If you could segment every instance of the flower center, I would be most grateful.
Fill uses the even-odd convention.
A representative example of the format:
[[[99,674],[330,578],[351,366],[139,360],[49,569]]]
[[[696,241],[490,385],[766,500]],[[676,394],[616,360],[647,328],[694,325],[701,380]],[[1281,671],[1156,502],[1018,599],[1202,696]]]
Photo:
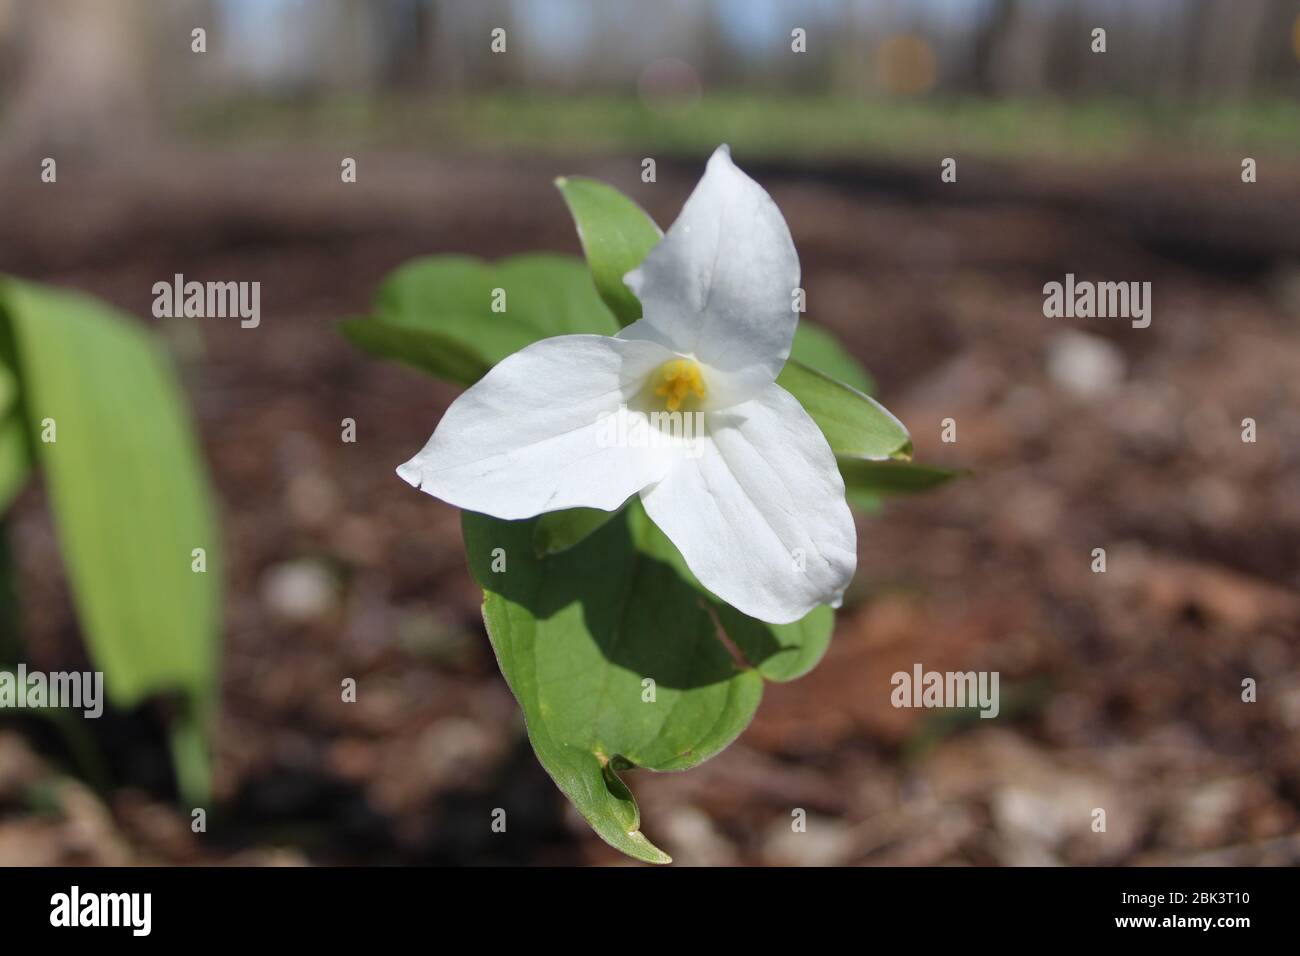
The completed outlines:
[[[698,363],[690,359],[680,358],[665,363],[656,373],[655,380],[658,383],[654,390],[654,394],[663,398],[668,411],[675,412],[681,409],[684,401],[688,401],[691,396],[701,400],[707,397],[707,390]]]

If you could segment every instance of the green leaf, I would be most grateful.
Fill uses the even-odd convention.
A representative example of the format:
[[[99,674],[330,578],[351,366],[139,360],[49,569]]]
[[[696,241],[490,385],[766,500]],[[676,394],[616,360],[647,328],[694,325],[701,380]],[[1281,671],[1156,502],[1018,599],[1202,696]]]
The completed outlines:
[[[0,284],[0,312],[9,322],[32,446],[43,471],[74,596],[92,660],[104,673],[109,696],[118,706],[131,707],[160,692],[181,693],[184,706],[173,730],[182,788],[188,797],[201,797],[208,787],[208,764],[204,748],[215,701],[221,587],[219,545],[205,472],[175,376],[154,340],[131,319],[90,298],[7,279]],[[192,549],[206,549],[207,573],[192,572]],[[42,440],[52,422],[55,441]]]
[[[868,491],[856,488],[852,485],[846,482],[846,499],[852,508],[862,515],[872,515],[877,513],[882,509],[883,501],[880,497]]]
[[[504,357],[544,337],[576,333],[615,334],[619,325],[594,290],[587,270],[573,257],[531,253],[491,263],[464,256],[434,256],[417,259],[400,267],[381,284],[371,316],[344,321],[342,331],[353,343],[378,356],[400,360],[442,378],[469,386]]]
[[[807,320],[801,320],[797,326],[792,345],[790,359],[817,370],[864,393],[871,394],[875,387],[871,377],[857,360],[852,357],[834,335],[825,329]]]
[[[642,311],[640,303],[623,281],[624,275],[637,267],[662,236],[661,230],[635,202],[613,187],[599,181],[583,177],[561,177],[556,181],[573,217],[594,284],[600,295],[622,325],[626,326],[640,318]]]
[[[568,510],[546,513],[538,518],[534,535],[534,550],[537,555],[542,556],[559,553],[576,545],[616,516],[618,511],[609,512],[591,508],[574,508]]]
[[[567,552],[542,559],[532,551],[536,521],[505,522],[469,513],[462,515],[466,545],[474,577],[485,590],[484,619],[502,671],[524,712],[529,736],[540,762],[601,837],[624,853],[649,862],[670,862],[641,832],[638,807],[616,772],[634,768],[677,770],[692,766],[721,750],[747,726],[761,698],[762,679],[755,671],[737,667],[716,635],[715,625],[694,591],[674,570],[646,553],[641,544],[649,524],[641,511],[631,508]],[[654,702],[643,701],[646,678],[655,680]],[[507,569],[494,572],[492,563],[503,556]]]
[[[877,496],[917,493],[930,490],[969,473],[963,470],[952,470],[905,461],[872,461],[839,459],[839,466],[847,487],[853,490]]]
[[[908,458],[911,453],[911,441],[905,426],[877,401],[862,392],[792,359],[787,363],[778,376],[777,383],[792,393],[822,430],[831,448],[839,458],[867,459]]]
[[[831,611],[821,608],[803,622],[776,629],[779,639],[760,631],[768,627],[727,608],[725,612],[680,570],[681,557],[634,500],[623,511],[565,552],[539,558],[534,549],[538,519],[510,523],[467,512],[463,514],[465,542],[473,575],[485,592],[484,620],[502,671],[524,713],[530,741],[547,772],[603,839],[626,854],[648,862],[670,862],[640,831],[640,814],[630,790],[617,774],[631,769],[684,770],[721,751],[747,726],[761,699],[763,676],[785,680],[811,667],[829,639]],[[759,661],[756,669],[735,661],[718,635],[720,622],[750,662]],[[654,680],[654,701],[645,700],[647,678]]]

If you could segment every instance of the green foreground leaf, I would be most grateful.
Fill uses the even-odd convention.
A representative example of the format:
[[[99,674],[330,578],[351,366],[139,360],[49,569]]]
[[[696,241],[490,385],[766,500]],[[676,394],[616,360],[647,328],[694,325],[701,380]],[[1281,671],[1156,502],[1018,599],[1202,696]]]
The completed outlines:
[[[473,576],[485,591],[484,620],[502,671],[524,713],[529,737],[542,765],[600,836],[617,849],[645,862],[665,863],[671,860],[642,834],[636,801],[618,773],[638,768],[661,771],[688,769],[721,751],[747,726],[761,699],[763,679],[787,680],[806,672],[823,654],[830,638],[832,613],[821,607],[800,622],[778,628],[761,623],[717,603],[683,573],[680,556],[635,501],[565,553],[539,558],[534,549],[537,520],[507,522],[463,512],[465,543]],[[746,660],[737,663],[718,636],[720,624]]]
[[[73,592],[92,661],[103,672],[110,700],[127,709],[158,693],[180,693],[184,707],[173,729],[174,750],[183,793],[198,800],[209,790],[207,743],[216,691],[221,566],[218,539],[206,475],[173,371],[150,336],[131,319],[88,297],[12,280],[0,280],[0,316],[8,321],[30,442],[44,473]],[[206,573],[192,571],[192,551],[206,550]]]

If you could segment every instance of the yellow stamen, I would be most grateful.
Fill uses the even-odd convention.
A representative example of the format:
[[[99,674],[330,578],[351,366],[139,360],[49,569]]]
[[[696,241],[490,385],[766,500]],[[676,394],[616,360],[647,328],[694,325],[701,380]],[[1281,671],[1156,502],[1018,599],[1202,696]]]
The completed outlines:
[[[707,390],[698,364],[694,360],[681,358],[667,362],[659,370],[655,379],[661,383],[653,390],[655,395],[664,398],[667,411],[674,412],[680,410],[683,403],[692,395],[701,400],[707,397]]]

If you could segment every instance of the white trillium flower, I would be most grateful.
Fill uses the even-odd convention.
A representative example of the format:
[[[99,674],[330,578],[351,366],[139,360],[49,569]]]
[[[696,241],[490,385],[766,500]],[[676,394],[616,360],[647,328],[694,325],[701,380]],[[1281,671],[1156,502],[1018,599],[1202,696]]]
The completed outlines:
[[[704,587],[741,612],[770,623],[790,623],[824,602],[837,605],[856,568],[856,531],[834,455],[821,431],[796,398],[774,382],[790,353],[797,317],[791,298],[801,279],[798,259],[786,222],[769,195],[734,165],[726,145],[714,152],[703,177],[667,234],[625,281],[641,302],[644,316],[614,336],[579,334],[545,338],[507,357],[452,403],[426,446],[397,473],[415,487],[456,506],[507,520],[578,507],[617,511],[634,493]],[[702,424],[700,433],[663,441],[610,442],[610,434],[647,434],[681,411]]]

